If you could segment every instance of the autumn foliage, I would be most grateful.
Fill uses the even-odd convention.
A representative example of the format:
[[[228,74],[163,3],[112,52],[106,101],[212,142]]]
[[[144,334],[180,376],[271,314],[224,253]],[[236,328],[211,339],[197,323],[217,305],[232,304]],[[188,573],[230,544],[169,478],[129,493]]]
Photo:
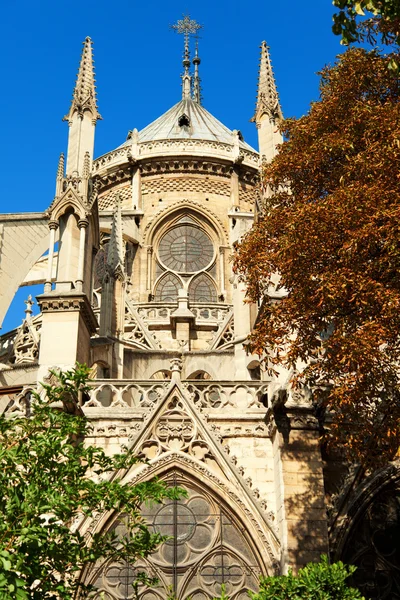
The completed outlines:
[[[333,15],[333,24],[332,29],[335,34],[341,36],[341,43],[345,45],[355,42],[367,42],[375,46],[379,42],[383,44],[396,46],[400,45],[400,0],[333,0],[332,4],[340,10]],[[394,71],[398,71],[399,67],[398,61],[396,57],[392,56],[388,66]]]
[[[275,158],[264,170],[264,186],[268,191],[263,211],[253,229],[245,236],[235,258],[235,270],[247,280],[249,301],[264,300],[250,342],[250,350],[261,354],[265,351],[271,366],[280,363],[297,370],[297,377],[313,386],[316,395],[334,418],[328,434],[341,443],[351,457],[367,462],[374,462],[393,458],[399,447],[400,390],[399,386],[400,348],[400,128],[399,81],[387,67],[391,57],[354,48],[343,54],[335,65],[322,71],[320,101],[313,104],[307,116],[283,121],[282,130],[286,139]],[[279,286],[288,293],[280,301],[273,300],[270,293],[276,272],[280,274]],[[303,361],[307,365],[303,372],[299,366]]]

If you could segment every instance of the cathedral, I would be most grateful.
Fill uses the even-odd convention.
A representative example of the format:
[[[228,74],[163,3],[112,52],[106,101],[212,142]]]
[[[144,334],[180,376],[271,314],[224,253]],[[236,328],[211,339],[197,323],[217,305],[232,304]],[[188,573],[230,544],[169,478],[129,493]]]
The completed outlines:
[[[223,582],[231,599],[248,599],[247,590],[257,590],[259,577],[295,570],[325,554],[359,566],[354,581],[368,598],[399,598],[399,472],[395,465],[368,475],[343,464],[338,456],[329,455],[320,445],[320,424],[313,406],[312,393],[291,389],[289,372],[270,377],[259,357],[247,354],[243,346],[257,317],[258,307],[245,302],[245,288],[232,271],[230,257],[235,246],[250,227],[262,204],[261,166],[273,158],[282,139],[278,129],[282,115],[267,43],[261,43],[256,109],[253,119],[258,131],[258,151],[247,144],[239,130],[231,131],[202,106],[199,51],[195,39],[198,24],[185,16],[175,27],[184,39],[182,90],[174,106],[140,131],[132,129],[118,147],[99,157],[94,156],[95,128],[100,117],[95,87],[92,40],[86,37],[68,115],[68,150],[59,157],[55,196],[44,213],[0,214],[0,322],[20,285],[44,284],[36,300],[41,312],[34,317],[29,296],[22,325],[0,336],[0,412],[24,412],[25,399],[52,368],[70,369],[78,361],[91,367],[90,394],[81,408],[93,426],[90,442],[113,454],[126,445],[148,462],[132,467],[125,481],[139,482],[154,476],[187,489],[188,498],[145,509],[152,529],[171,536],[156,552],[136,565],[102,564],[81,575],[98,590],[94,598],[112,600],[134,598],[130,583],[138,566],[159,579],[159,585],[142,593],[144,600],[162,600],[172,593],[177,599],[210,600],[219,594]],[[81,525],[82,532],[124,527],[115,513]]]

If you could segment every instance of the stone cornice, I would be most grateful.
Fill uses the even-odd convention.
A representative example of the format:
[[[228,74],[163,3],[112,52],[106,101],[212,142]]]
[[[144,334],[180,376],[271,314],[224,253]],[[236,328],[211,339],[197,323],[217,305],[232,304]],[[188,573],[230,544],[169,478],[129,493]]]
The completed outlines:
[[[36,221],[44,221],[48,220],[48,216],[46,212],[28,212],[24,213],[12,213],[0,214],[0,222],[17,221],[25,221],[29,220]]]
[[[236,151],[235,146],[215,141],[201,140],[158,140],[140,143],[137,152],[132,153],[132,146],[123,146],[104,155],[93,161],[92,169],[93,175],[102,174],[107,170],[113,167],[121,166],[125,163],[130,162],[134,165],[139,161],[143,162],[153,158],[177,157],[181,159],[185,157],[197,157],[198,159],[223,160],[233,163],[237,162],[238,157],[235,153]],[[259,166],[259,154],[246,149],[241,148],[239,152],[239,157],[243,165],[257,170]]]
[[[37,296],[37,301],[42,313],[57,312],[80,312],[90,334],[93,335],[96,331],[98,327],[97,320],[86,294],[74,291],[60,293],[55,290],[49,293]]]

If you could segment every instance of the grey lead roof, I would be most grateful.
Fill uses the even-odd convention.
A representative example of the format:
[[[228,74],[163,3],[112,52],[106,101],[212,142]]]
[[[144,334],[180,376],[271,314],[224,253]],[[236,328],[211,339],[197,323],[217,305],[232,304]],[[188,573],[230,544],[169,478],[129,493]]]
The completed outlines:
[[[148,141],[174,139],[193,139],[215,141],[233,145],[233,136],[231,131],[204,108],[192,99],[183,99],[154,121],[139,132],[138,137],[139,143]],[[189,120],[190,126],[180,126],[178,121],[184,114]],[[241,139],[238,144],[242,148],[254,152],[258,152]],[[121,147],[132,144],[128,139]]]

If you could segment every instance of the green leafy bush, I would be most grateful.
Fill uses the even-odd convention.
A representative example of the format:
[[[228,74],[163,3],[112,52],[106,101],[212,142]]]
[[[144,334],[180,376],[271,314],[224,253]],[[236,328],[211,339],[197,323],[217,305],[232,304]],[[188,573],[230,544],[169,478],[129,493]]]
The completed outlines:
[[[290,571],[287,575],[261,578],[259,593],[250,593],[251,600],[365,600],[359,591],[346,585],[346,579],[357,569],[352,566],[346,566],[341,562],[329,564],[327,556],[323,555],[319,563],[309,563],[295,575]]]

